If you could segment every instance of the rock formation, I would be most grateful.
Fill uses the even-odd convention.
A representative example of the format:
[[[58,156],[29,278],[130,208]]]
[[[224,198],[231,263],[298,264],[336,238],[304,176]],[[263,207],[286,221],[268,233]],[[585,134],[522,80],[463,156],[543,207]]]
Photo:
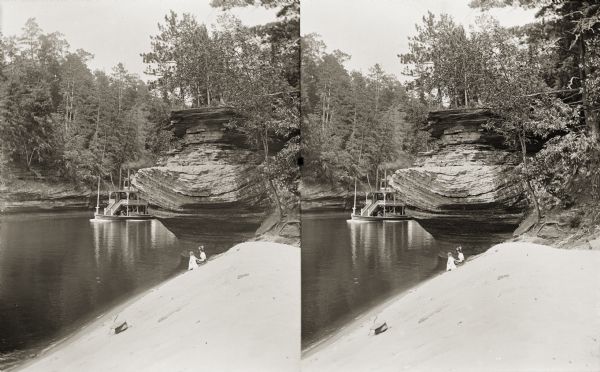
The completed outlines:
[[[310,184],[302,182],[299,188],[301,195],[301,208],[303,212],[311,212],[348,209],[352,207],[354,193],[339,185],[323,184]]]
[[[156,209],[155,213],[168,228],[181,238],[191,238],[206,241],[211,237],[226,233],[239,236],[241,241],[253,235],[265,215],[268,202],[268,197],[263,183],[257,176],[256,169],[259,159],[255,151],[251,150],[242,134],[228,127],[229,121],[238,115],[229,107],[180,110],[172,112],[170,128],[177,139],[178,147],[159,160],[156,166],[139,170],[132,181],[133,185],[140,190],[142,196]]]
[[[81,209],[89,209],[95,202],[96,193],[87,187],[79,186],[58,177],[54,172],[39,168],[28,170],[17,164],[9,162],[0,167],[0,214],[9,213],[50,212]]]
[[[86,209],[90,208],[95,197],[90,190],[86,190],[67,183],[53,183],[37,181],[28,181],[26,182],[14,181],[6,185],[0,187],[0,214],[5,213],[40,212],[60,211],[82,209]]]
[[[391,178],[390,183],[407,203],[407,213],[414,217],[422,226],[435,236],[467,236],[475,233],[488,234],[509,232],[515,229],[523,218],[528,205],[525,193],[520,182],[511,176],[511,170],[514,166],[514,156],[503,147],[502,137],[485,129],[484,125],[492,114],[485,110],[440,110],[439,111],[430,113],[428,129],[432,136],[439,140],[439,149],[418,155],[415,167],[397,170]]]
[[[260,241],[266,241],[296,246],[300,247],[301,243],[300,238],[300,214],[297,207],[289,211],[287,215],[280,219],[278,212],[273,213],[267,218],[263,222],[256,232],[256,237],[251,240]]]

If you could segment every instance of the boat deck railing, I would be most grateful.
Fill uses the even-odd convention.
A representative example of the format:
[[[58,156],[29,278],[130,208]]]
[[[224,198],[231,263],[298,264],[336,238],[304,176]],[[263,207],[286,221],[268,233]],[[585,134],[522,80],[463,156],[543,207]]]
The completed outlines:
[[[104,214],[107,215],[112,215],[122,206],[141,206],[146,207],[148,206],[148,202],[141,200],[132,200],[122,199],[115,203],[111,202],[115,199],[111,199],[111,201],[107,207],[105,208],[104,209]]]
[[[387,200],[387,201],[382,200],[378,200],[375,202],[369,201],[365,207],[361,209],[361,213],[359,213],[363,216],[370,216],[373,211],[378,207],[380,206],[387,207],[399,207],[404,208],[405,204],[401,202],[397,201],[396,202]]]

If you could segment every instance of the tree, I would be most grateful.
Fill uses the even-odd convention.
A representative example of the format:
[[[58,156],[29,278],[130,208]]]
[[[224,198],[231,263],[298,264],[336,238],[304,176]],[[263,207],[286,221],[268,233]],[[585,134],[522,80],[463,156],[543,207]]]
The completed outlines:
[[[473,76],[477,75],[477,65],[472,62],[474,48],[463,27],[455,24],[450,16],[443,14],[438,19],[430,12],[422,19],[423,25],[416,25],[417,35],[409,38],[409,52],[399,55],[401,62],[407,65],[404,73],[414,79],[412,85],[418,90],[420,98],[425,102],[427,95],[434,95],[440,108],[448,100],[452,106],[468,106],[470,97],[476,96],[471,83]]]
[[[6,153],[13,160],[23,165],[30,170],[35,163],[42,164],[49,164],[53,157],[53,129],[51,115],[56,108],[59,99],[58,90],[58,83],[55,77],[59,66],[62,61],[62,54],[66,44],[59,34],[43,35],[34,19],[28,19],[23,30],[23,34],[14,45],[11,40],[4,41],[4,45],[13,45],[8,51],[10,55],[10,64],[4,68],[5,81],[0,88],[1,111],[0,132]]]
[[[155,107],[163,104],[148,92],[146,85],[136,77],[128,73],[122,63],[116,66],[111,76],[98,72],[92,73],[88,66],[91,54],[82,50],[70,51],[68,44],[59,33],[44,34],[34,19],[29,19],[21,36],[0,38],[0,47],[0,134],[3,164],[11,163],[11,167],[22,168],[36,174],[66,179],[81,184],[95,183],[99,174],[111,178],[122,164],[140,157],[153,156],[166,148],[170,139],[165,135],[149,136],[149,132],[159,133],[157,128],[164,123],[164,117],[157,115]]]
[[[542,141],[572,125],[572,116],[564,113],[569,113],[568,106],[553,98],[540,73],[542,53],[530,47],[523,47],[511,32],[501,27],[496,23],[489,23],[486,28],[474,36],[478,41],[483,58],[488,61],[482,71],[483,78],[477,87],[483,106],[491,108],[496,118],[490,121],[490,129],[502,134],[509,146],[520,153],[520,173],[533,202],[539,219],[541,215],[538,197],[532,183],[535,177],[529,164],[528,147],[532,141]]]
[[[571,90],[579,90],[579,97],[574,101],[581,104],[582,117],[590,132],[596,140],[600,140],[600,118],[597,113],[600,106],[599,71],[596,66],[599,59],[598,49],[600,25],[600,4],[594,1],[568,0],[564,1],[544,0],[472,0],[469,6],[489,9],[494,7],[519,6],[526,8],[540,8],[536,16],[543,19],[543,23],[531,26],[524,32],[529,32],[531,41],[543,40],[550,41],[553,53],[549,57],[553,60],[556,73],[551,75],[551,84],[556,90],[571,94]],[[541,28],[541,32],[536,31]]]
[[[269,58],[270,50],[250,28],[243,26],[238,19],[229,17],[222,20],[222,27],[217,36],[218,40],[227,40],[223,45],[228,47],[223,50],[229,74],[223,80],[228,92],[228,100],[241,114],[243,119],[234,121],[232,125],[238,130],[245,133],[251,144],[263,154],[263,160],[259,169],[273,195],[280,214],[283,216],[285,208],[282,204],[282,192],[296,194],[295,183],[283,182],[290,177],[279,177],[287,171],[277,166],[286,163],[278,161],[282,154],[273,153],[271,143],[277,139],[287,142],[284,148],[289,152],[298,148],[294,144],[298,142],[299,130],[298,120],[299,116],[298,92],[286,79],[284,63],[275,63]],[[290,167],[295,168],[294,164],[286,164]]]
[[[217,27],[210,32],[187,13],[180,17],[173,12],[166,16],[164,25],[159,25],[159,34],[152,37],[152,52],[142,54],[148,66],[147,72],[157,78],[150,87],[159,92],[165,101],[173,102],[184,107],[195,106],[206,106],[226,104],[235,107],[242,119],[234,120],[229,125],[234,129],[245,134],[250,144],[262,154],[262,161],[257,168],[271,194],[273,201],[282,216],[288,208],[285,204],[297,201],[297,189],[298,171],[296,165],[299,148],[299,70],[299,1],[213,1],[212,6],[228,9],[235,6],[263,6],[269,8],[279,8],[277,21],[264,25],[249,27],[243,25],[239,19],[227,14],[219,17]]]
[[[330,53],[324,51],[325,47],[315,34],[304,36],[302,42],[302,87],[303,95],[302,118],[302,138],[304,161],[303,179],[307,182],[329,182],[334,185],[353,186],[355,178],[370,184],[381,166],[404,155],[399,150],[403,143],[409,143],[412,139],[402,137],[408,133],[412,136],[418,132],[416,124],[404,122],[405,118],[415,119],[416,115],[405,115],[408,109],[410,98],[405,89],[396,78],[388,74],[377,64],[370,68],[368,75],[357,71],[348,72],[343,65],[351,56],[337,50]],[[405,146],[412,151],[417,151],[418,146]]]

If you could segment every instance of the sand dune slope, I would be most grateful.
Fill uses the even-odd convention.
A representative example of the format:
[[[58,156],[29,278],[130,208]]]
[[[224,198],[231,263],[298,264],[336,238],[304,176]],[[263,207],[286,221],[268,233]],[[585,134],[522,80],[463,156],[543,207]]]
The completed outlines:
[[[564,250],[526,243],[506,243],[494,247],[481,256],[467,263],[455,271],[442,274],[394,301],[378,315],[378,321],[385,320],[391,328],[378,336],[368,335],[373,319],[365,320],[359,327],[351,327],[348,333],[306,355],[302,363],[302,371],[547,371],[600,371],[600,251]]]
[[[26,371],[62,372],[159,371],[291,371],[299,369],[300,329],[300,250],[295,247],[274,243],[256,242],[241,244],[197,270],[185,273],[152,290],[126,306],[107,314],[67,341],[26,367]],[[115,336],[109,328],[125,320],[131,328]]]

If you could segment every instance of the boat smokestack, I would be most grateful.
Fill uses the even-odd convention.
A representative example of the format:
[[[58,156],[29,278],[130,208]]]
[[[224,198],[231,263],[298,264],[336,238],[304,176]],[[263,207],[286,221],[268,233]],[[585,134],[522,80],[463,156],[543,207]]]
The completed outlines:
[[[100,188],[100,176],[98,176],[97,191],[97,200],[96,211],[96,215],[100,214],[99,213],[99,206]]]
[[[355,215],[356,208],[357,188],[357,180],[355,176],[354,194],[354,202],[352,210],[352,215]]]

